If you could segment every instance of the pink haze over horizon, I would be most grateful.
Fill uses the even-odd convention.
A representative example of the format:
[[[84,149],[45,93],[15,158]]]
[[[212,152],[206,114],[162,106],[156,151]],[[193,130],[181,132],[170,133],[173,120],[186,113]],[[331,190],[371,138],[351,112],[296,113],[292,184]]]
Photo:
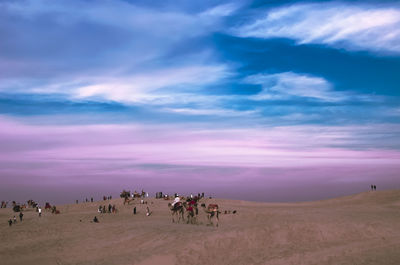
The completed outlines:
[[[13,200],[15,196],[22,200],[28,200],[29,196],[61,202],[71,202],[86,196],[100,196],[106,192],[116,194],[123,189],[144,189],[152,193],[157,191],[187,193],[205,192],[211,196],[262,201],[295,201],[327,198],[367,190],[370,184],[378,184],[380,189],[400,188],[400,181],[396,175],[400,168],[400,154],[397,150],[373,148],[347,148],[358,138],[351,132],[372,129],[367,127],[337,127],[307,126],[242,129],[218,128],[202,129],[186,125],[103,124],[99,125],[38,125],[4,117],[0,121],[1,133],[0,172],[4,184],[1,193],[5,199]]]

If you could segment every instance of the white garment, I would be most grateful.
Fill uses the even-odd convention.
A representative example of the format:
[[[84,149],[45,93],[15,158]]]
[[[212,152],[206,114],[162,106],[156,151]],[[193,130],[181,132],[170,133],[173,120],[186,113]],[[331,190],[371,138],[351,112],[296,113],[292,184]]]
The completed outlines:
[[[177,196],[174,200],[174,202],[172,204],[173,207],[176,203],[180,202],[180,198],[178,197]]]
[[[40,207],[38,210],[38,211],[40,214],[42,210],[41,209]]]

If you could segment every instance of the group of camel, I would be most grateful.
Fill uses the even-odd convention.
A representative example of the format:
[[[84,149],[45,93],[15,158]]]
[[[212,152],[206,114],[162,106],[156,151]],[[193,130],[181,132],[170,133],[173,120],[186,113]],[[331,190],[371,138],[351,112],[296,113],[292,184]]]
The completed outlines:
[[[174,205],[168,202],[168,206],[171,212],[172,218],[172,222],[176,222],[185,221],[185,212],[186,214],[186,223],[196,224],[197,222],[198,209],[197,200],[193,199],[183,202],[179,202]],[[202,202],[201,207],[206,214],[209,225],[214,225],[213,219],[217,219],[216,225],[218,228],[219,218],[219,214],[221,213],[217,204],[210,204],[206,207],[207,206]]]
[[[198,202],[201,197],[197,196],[193,198],[189,198],[183,202],[180,201],[173,204],[168,202],[168,206],[171,212],[172,218],[172,222],[176,222],[185,221],[185,215],[186,217],[186,223],[197,224],[198,208]],[[221,213],[217,204],[209,204],[207,207],[204,203],[200,206],[206,214],[209,225],[214,225],[214,220],[216,220],[216,226],[218,226],[219,220],[219,214]],[[124,199],[123,203],[124,205],[129,204],[134,201],[135,198],[144,198],[146,193],[143,190],[140,194],[135,191],[133,194],[129,191],[123,190],[119,196]],[[163,199],[169,199],[168,195]]]
[[[131,194],[131,192],[129,191],[123,190],[120,195],[120,197],[124,199],[123,205],[128,204],[128,205],[132,202],[133,202],[135,198],[145,198],[146,194],[142,189],[142,191],[141,193],[135,192]]]

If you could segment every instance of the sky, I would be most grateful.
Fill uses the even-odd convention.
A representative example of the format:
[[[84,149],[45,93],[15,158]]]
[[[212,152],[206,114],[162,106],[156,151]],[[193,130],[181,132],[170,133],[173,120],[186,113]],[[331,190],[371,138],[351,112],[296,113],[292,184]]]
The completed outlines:
[[[263,1],[99,0],[0,0],[0,199],[21,201],[29,199],[48,200],[59,203],[71,202],[89,196],[116,195],[123,189],[150,191],[150,195],[158,191],[186,194],[204,192],[209,196],[260,201],[298,201],[324,199],[368,190],[372,183],[380,189],[400,189],[400,3],[396,1]]]

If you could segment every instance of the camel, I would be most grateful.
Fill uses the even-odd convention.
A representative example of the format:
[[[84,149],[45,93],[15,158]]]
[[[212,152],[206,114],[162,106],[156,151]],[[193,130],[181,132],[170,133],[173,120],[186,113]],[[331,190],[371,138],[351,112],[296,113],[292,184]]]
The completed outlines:
[[[196,213],[196,206],[193,204],[187,204],[185,201],[183,204],[187,214],[186,213],[187,220],[187,224],[192,223],[190,224],[195,224],[197,223],[196,216],[195,211]]]
[[[135,200],[133,199],[135,198],[129,199],[129,197],[125,197],[124,200],[123,204],[125,205],[127,202],[128,205]]]
[[[210,225],[214,225],[213,221],[212,220],[215,215],[217,222],[216,226],[218,227],[219,219],[219,208],[217,204],[209,204],[207,208],[206,209],[206,205],[203,203],[201,206],[206,214],[207,214],[207,219],[209,220],[210,224]]]
[[[140,198],[143,196],[141,194],[135,191],[133,195],[133,198]]]
[[[171,211],[172,217],[172,221],[174,224],[175,220],[175,215],[179,217],[178,218],[177,223],[178,221],[178,224],[181,219],[184,220],[184,206],[179,202],[174,205],[174,206],[170,203],[168,203],[168,206]]]

